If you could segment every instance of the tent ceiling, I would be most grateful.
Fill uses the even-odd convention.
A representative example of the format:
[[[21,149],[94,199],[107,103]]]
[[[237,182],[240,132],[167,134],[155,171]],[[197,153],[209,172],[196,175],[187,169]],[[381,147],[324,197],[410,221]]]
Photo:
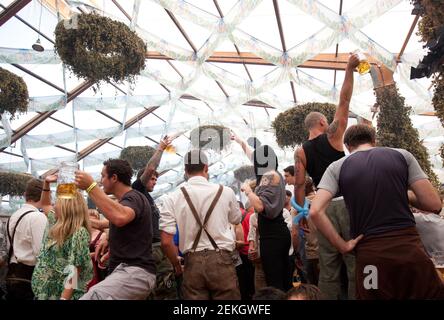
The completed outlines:
[[[372,53],[372,62],[394,70],[394,76],[402,93],[417,114],[433,112],[429,79],[409,81],[409,69],[425,53],[416,34],[418,18],[411,14],[412,7],[408,0],[323,0],[313,1],[291,0],[210,1],[136,0],[89,1],[37,0],[0,0],[0,66],[25,78],[33,102],[30,112],[0,127],[0,168],[4,170],[30,171],[40,174],[48,170],[63,158],[78,157],[86,169],[98,173],[101,161],[111,155],[117,155],[124,146],[146,144],[155,145],[164,133],[184,131],[177,154],[169,155],[163,166],[176,169],[178,181],[181,174],[180,157],[189,147],[188,131],[200,123],[220,123],[237,131],[246,138],[255,135],[262,137],[264,143],[276,145],[269,124],[279,112],[300,103],[312,101],[336,102],[343,79],[348,53],[358,48]],[[74,13],[89,12],[92,7],[99,13],[129,24],[134,22],[136,32],[148,43],[147,67],[133,86],[127,83],[106,83],[97,88],[95,84],[78,78],[63,66],[53,51],[54,31],[59,17],[67,17]],[[371,119],[370,107],[375,103],[371,79],[369,75],[355,77],[355,89],[351,110],[353,115]],[[442,128],[436,125],[436,118],[430,117],[431,121],[416,125],[434,137],[442,137]],[[46,50],[43,55],[29,50],[39,34]],[[224,158],[236,167],[247,161],[238,156],[231,159],[229,151]],[[281,150],[282,164],[291,163],[292,154],[290,150]],[[437,153],[440,142],[430,142],[432,159]],[[229,174],[222,170],[217,177],[230,180]],[[40,3],[44,4],[41,24],[39,28]],[[236,145],[231,147],[231,154],[239,152]],[[162,191],[174,187],[174,183],[163,187]],[[9,143],[7,125],[12,129]],[[434,161],[436,170],[443,169]]]

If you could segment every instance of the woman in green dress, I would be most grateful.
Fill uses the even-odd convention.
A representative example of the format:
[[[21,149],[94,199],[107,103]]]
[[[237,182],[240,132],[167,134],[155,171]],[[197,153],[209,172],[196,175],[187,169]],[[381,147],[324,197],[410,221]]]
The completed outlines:
[[[88,211],[86,203],[82,195],[77,190],[74,199],[57,199],[54,209],[50,204],[51,202],[49,188],[49,183],[56,181],[56,176],[48,176],[45,180],[41,201],[44,210],[48,217],[48,223],[43,240],[42,246],[32,278],[32,288],[37,300],[62,300],[79,299],[86,291],[86,287],[93,275],[93,271],[89,251],[90,232]]]

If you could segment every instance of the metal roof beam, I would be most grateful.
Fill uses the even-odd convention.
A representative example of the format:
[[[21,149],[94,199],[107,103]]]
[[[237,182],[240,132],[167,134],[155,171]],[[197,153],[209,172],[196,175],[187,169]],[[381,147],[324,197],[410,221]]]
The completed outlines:
[[[300,68],[308,68],[332,70],[345,70],[348,61],[349,53],[338,53],[338,56],[334,53],[321,53],[297,66]],[[206,61],[206,62],[247,64],[258,65],[267,65],[272,66],[275,65],[251,53],[245,52],[238,53],[236,52],[214,52]],[[150,51],[146,55],[147,59],[174,60],[155,51]],[[372,57],[369,57],[369,62],[374,65],[381,64],[381,63]]]
[[[410,28],[405,40],[401,49],[398,55],[397,56],[397,62],[399,63],[402,56],[407,45],[415,28],[420,16],[418,15],[417,14]]]
[[[114,137],[109,137],[111,138],[100,139],[96,141],[84,149],[79,152],[77,160],[81,160],[111,140]],[[157,107],[151,107],[146,109],[129,120],[125,123],[124,130],[128,129],[129,128],[140,120],[142,119],[157,109],[159,107],[155,106]]]
[[[15,15],[29,3],[32,1],[30,0],[16,0],[7,7],[4,11],[0,13],[0,27],[3,25],[11,18]]]
[[[39,114],[18,128],[11,138],[11,144],[15,142],[25,135],[34,128],[52,115],[58,111],[56,110],[54,111],[50,111]],[[67,102],[69,102],[86,90],[94,83],[88,80],[77,87],[68,93]],[[0,151],[3,151],[7,148],[0,148]]]
[[[31,29],[42,36],[43,37],[50,42],[54,44],[54,41],[43,33],[33,26],[16,14],[14,17]],[[4,9],[6,9],[6,7],[4,5],[0,4],[0,7]]]

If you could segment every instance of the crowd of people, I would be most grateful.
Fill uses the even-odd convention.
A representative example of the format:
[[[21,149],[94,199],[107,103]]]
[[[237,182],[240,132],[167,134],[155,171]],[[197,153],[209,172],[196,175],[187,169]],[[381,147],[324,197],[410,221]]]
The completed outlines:
[[[233,132],[232,139],[239,143],[254,167],[255,179],[244,181],[241,190],[247,199],[245,203],[240,202],[232,188],[210,182],[208,157],[203,150],[191,150],[184,156],[185,184],[165,197],[161,205],[157,206],[150,193],[154,190],[159,175],[157,171],[163,152],[172,142],[171,138],[163,137],[155,153],[133,182],[133,170],[127,161],[116,159],[105,160],[99,184],[87,172],[77,171],[75,179],[78,190],[73,199],[51,199],[50,185],[58,180],[55,175],[29,181],[25,193],[26,204],[10,217],[7,227],[8,246],[5,297],[9,300],[51,299],[74,300],[170,299],[205,300],[214,299],[241,300],[399,299],[444,299],[444,284],[431,259],[432,252],[444,251],[444,217],[440,216],[442,205],[441,199],[414,157],[407,150],[375,147],[375,129],[363,124],[347,127],[349,108],[353,87],[353,72],[359,61],[356,55],[351,55],[347,66],[339,103],[333,122],[329,124],[324,114],[313,112],[306,117],[305,124],[309,132],[308,140],[295,150],[295,163],[279,172],[278,157],[269,145],[251,147]],[[89,209],[81,190],[85,190],[95,209]],[[344,145],[350,154],[345,156]]]

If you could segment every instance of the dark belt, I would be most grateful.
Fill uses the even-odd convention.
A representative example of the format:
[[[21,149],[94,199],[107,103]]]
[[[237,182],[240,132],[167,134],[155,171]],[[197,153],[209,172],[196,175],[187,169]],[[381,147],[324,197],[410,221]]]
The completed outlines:
[[[11,281],[11,282],[15,281],[30,282],[32,278],[32,275],[34,270],[34,266],[29,266],[22,263],[10,263],[8,267],[8,271],[6,279],[6,281]]]
[[[220,253],[224,252],[230,254],[232,252],[224,249],[204,249],[199,251],[194,251],[190,250],[185,253],[184,256],[187,256],[191,254],[196,255],[206,255],[214,253]]]

